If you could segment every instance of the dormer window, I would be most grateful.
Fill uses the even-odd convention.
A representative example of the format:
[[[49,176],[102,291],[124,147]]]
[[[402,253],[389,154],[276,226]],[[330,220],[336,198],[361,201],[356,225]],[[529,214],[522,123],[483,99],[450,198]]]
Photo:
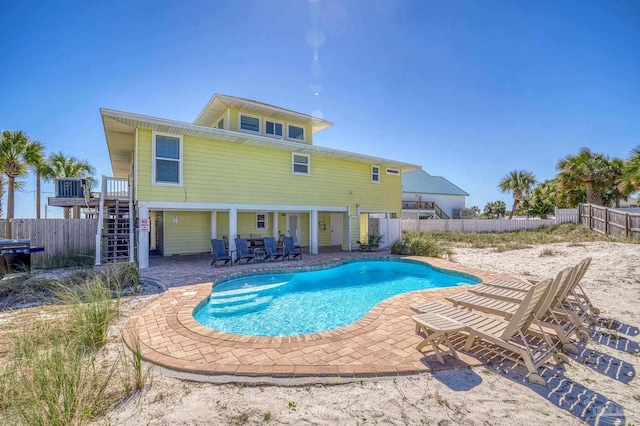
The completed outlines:
[[[278,122],[267,120],[265,120],[265,134],[271,136],[283,138],[283,124]]]
[[[287,125],[288,131],[288,139],[299,140],[304,141],[305,139],[305,129],[302,127],[291,125]]]
[[[240,130],[250,132],[256,133],[260,134],[260,118],[258,117],[240,114],[239,119],[239,126]]]
[[[218,122],[218,123],[216,127],[219,129],[224,129],[224,119],[220,119]]]
[[[380,167],[376,166],[371,166],[371,182],[375,183],[379,183],[380,181]]]

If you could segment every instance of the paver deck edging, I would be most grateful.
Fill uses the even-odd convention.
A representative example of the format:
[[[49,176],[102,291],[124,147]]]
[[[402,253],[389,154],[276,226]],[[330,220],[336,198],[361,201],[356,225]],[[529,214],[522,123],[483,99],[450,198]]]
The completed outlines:
[[[329,331],[304,335],[279,337],[243,336],[213,330],[199,324],[193,317],[193,311],[211,294],[212,282],[170,289],[157,300],[141,310],[126,323],[124,338],[130,349],[137,342],[146,361],[163,367],[171,371],[210,375],[229,375],[239,377],[271,377],[288,378],[339,377],[348,378],[411,374],[439,369],[481,364],[483,362],[466,355],[461,362],[451,358],[443,367],[432,355],[418,352],[415,347],[421,339],[413,330],[409,305],[441,299],[446,296],[461,291],[462,287],[422,290],[396,295],[377,304],[361,319],[344,327]],[[411,260],[426,263],[438,270],[452,271],[484,280],[498,278],[515,279],[504,275],[470,268],[441,259],[410,257]],[[334,261],[326,267],[336,267]],[[274,273],[274,269],[270,269],[265,273]]]

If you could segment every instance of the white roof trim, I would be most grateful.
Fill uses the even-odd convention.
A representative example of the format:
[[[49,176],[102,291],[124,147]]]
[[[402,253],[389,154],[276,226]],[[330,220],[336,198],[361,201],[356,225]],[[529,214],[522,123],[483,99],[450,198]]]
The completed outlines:
[[[270,137],[255,135],[177,121],[101,108],[100,112],[103,117],[110,117],[134,128],[138,128],[182,134],[187,134],[192,137],[195,132],[196,137],[211,138],[211,136],[219,136],[221,140],[233,143],[246,143],[250,145],[265,146],[292,152],[299,152],[308,154],[342,158],[364,163],[389,166],[406,170],[421,169],[418,165],[362,154],[336,149],[277,139]]]

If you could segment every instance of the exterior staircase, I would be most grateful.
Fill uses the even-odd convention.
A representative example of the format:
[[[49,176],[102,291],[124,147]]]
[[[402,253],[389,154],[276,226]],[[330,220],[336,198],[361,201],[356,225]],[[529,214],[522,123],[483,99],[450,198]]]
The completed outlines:
[[[103,177],[103,181],[98,214],[99,227],[96,236],[96,264],[133,261],[133,244],[134,240],[133,227],[133,209],[129,179]]]

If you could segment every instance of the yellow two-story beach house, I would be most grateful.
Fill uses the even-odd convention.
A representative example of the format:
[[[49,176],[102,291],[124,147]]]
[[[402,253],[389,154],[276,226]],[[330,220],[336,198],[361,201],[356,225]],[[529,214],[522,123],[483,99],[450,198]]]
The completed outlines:
[[[226,237],[232,250],[235,237],[293,236],[298,244],[313,254],[322,247],[333,246],[349,251],[370,228],[369,218],[389,219],[400,218],[402,209],[401,172],[421,168],[403,162],[313,145],[313,134],[332,125],[326,120],[249,99],[215,94],[192,124],[107,109],[100,109],[114,176],[103,180],[100,204],[100,227],[96,240],[96,263],[127,257],[138,261],[141,268],[148,267],[150,251],[166,256],[210,251],[210,239]],[[376,227],[383,234],[388,224]]]

